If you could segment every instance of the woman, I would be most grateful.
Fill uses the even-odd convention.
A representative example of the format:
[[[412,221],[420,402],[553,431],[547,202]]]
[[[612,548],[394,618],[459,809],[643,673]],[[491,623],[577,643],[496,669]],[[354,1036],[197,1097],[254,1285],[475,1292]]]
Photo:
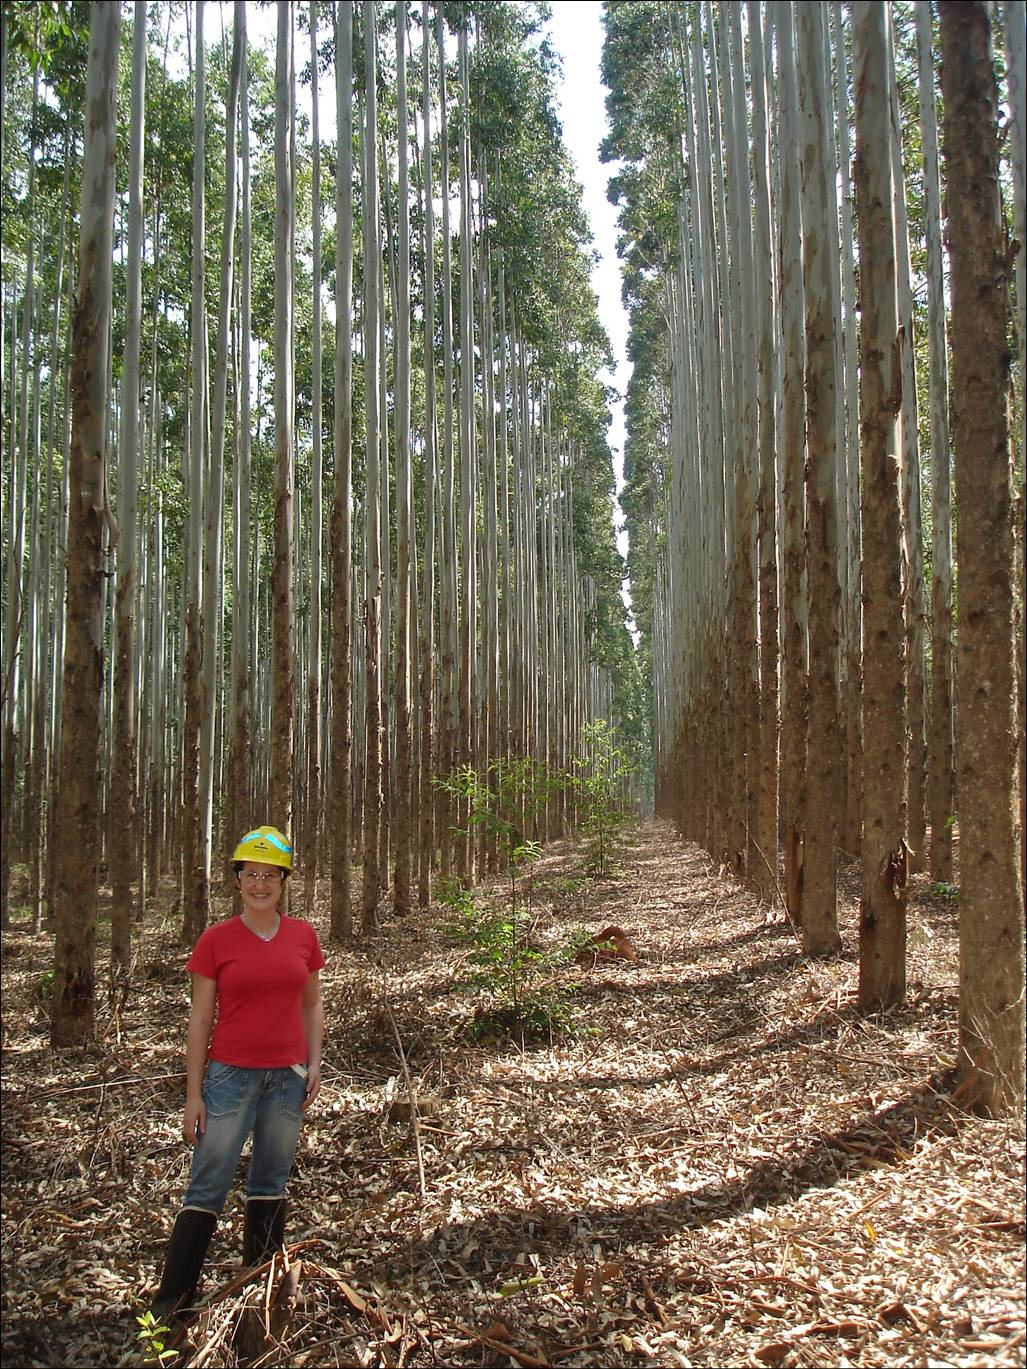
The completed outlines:
[[[204,930],[187,965],[192,975],[192,997],[186,1049],[186,1097],[183,1126],[186,1141],[194,1146],[190,1182],[167,1249],[163,1277],[151,1311],[157,1319],[192,1303],[209,1242],[226,1199],[246,1138],[252,1134],[244,1233],[244,1263],[257,1264],[284,1244],[285,1192],[304,1112],[318,1095],[324,1024],[318,973],[325,963],[313,926],[279,913],[280,896],[293,863],[289,842],[276,828],[265,826],[245,834],[234,851],[233,864],[243,912]]]

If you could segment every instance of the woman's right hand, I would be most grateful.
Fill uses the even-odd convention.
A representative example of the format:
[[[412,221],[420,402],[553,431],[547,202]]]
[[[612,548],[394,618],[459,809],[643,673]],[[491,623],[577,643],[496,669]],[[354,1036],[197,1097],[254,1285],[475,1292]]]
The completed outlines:
[[[186,1101],[183,1122],[183,1134],[186,1141],[191,1145],[195,1145],[205,1130],[206,1119],[205,1106],[201,1097],[193,1098],[189,1097]]]

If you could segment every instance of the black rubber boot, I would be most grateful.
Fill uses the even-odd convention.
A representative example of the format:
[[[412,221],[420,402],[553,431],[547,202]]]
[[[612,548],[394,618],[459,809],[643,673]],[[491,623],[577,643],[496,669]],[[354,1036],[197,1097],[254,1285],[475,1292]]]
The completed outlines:
[[[159,1289],[150,1307],[150,1311],[155,1320],[165,1320],[192,1305],[206,1253],[217,1222],[217,1215],[211,1212],[189,1208],[179,1212],[166,1252],[164,1268]]]
[[[287,1205],[286,1198],[249,1198],[246,1203],[244,1229],[243,1264],[250,1267],[262,1264],[275,1252],[283,1247]]]

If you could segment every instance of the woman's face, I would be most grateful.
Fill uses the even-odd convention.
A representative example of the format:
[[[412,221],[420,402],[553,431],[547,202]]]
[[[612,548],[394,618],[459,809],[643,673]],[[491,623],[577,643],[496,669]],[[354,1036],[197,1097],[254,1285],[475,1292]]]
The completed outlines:
[[[246,862],[238,874],[238,882],[244,909],[254,913],[266,915],[268,911],[274,910],[278,902],[282,886],[283,872],[280,867],[258,862]]]

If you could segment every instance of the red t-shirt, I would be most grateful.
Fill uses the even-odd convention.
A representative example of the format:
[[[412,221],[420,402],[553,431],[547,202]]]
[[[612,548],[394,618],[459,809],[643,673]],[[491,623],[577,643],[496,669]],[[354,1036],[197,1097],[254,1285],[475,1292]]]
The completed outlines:
[[[217,982],[217,1014],[208,1057],[224,1064],[253,1068],[280,1068],[307,1061],[307,1046],[301,1012],[301,997],[310,975],[326,964],[314,928],[303,920],[282,916],[277,934],[266,943],[245,925],[239,915],[206,928],[198,941],[186,968]]]

